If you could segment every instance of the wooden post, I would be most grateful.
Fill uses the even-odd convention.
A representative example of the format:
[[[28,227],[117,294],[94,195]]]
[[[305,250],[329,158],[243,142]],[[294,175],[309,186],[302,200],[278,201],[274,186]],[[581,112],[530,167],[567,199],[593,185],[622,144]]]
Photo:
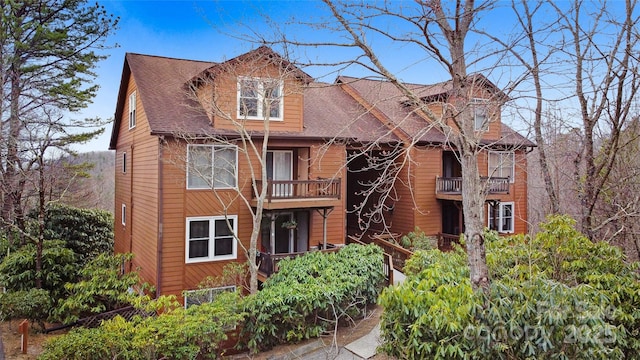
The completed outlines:
[[[27,353],[28,342],[29,324],[27,320],[23,320],[20,324],[19,327],[19,331],[21,335],[21,350],[23,354]]]

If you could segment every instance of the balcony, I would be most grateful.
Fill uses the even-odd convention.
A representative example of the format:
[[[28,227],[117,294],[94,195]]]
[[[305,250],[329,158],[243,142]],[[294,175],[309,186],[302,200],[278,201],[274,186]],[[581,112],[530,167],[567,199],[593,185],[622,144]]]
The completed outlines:
[[[258,265],[258,270],[259,276],[261,281],[263,281],[274,273],[278,272],[279,268],[278,263],[284,259],[294,258],[306,254],[307,252],[284,253],[278,254],[273,254],[258,252],[256,261]],[[339,250],[339,247],[333,244],[327,244],[327,249],[321,250],[317,250],[315,251],[328,252],[333,252]]]
[[[436,198],[448,200],[461,200],[462,196],[462,177],[436,177]],[[481,181],[484,183],[485,193],[488,199],[496,197],[496,195],[509,194],[510,178],[506,177],[481,177]]]
[[[264,210],[275,210],[282,209],[303,208],[326,207],[341,205],[341,179],[336,179],[296,180],[268,180],[267,185],[267,194],[263,204]],[[256,207],[258,203],[257,196],[254,194],[250,205]],[[256,181],[258,192],[261,192],[263,185],[261,181]]]

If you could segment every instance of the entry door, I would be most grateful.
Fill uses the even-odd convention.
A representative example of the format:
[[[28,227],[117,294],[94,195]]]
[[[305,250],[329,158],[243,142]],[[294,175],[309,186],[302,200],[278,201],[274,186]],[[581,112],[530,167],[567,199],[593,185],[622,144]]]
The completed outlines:
[[[271,180],[284,180],[289,181],[293,180],[293,152],[289,150],[271,150],[267,152],[267,177]],[[274,184],[272,191],[273,196],[289,196],[293,195],[293,188],[292,184]]]
[[[290,253],[294,252],[294,246],[293,242],[295,229],[291,229],[283,228],[282,225],[285,222],[292,221],[294,217],[293,213],[284,213],[279,215],[276,219],[275,224],[275,249],[274,253],[278,254],[283,253]]]

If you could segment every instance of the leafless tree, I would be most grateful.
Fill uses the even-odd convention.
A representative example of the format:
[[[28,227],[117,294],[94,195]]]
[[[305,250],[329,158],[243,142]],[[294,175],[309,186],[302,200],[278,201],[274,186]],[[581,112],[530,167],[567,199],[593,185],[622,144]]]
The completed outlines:
[[[394,200],[393,189],[415,182],[407,168],[415,165],[414,156],[419,150],[420,138],[435,128],[445,137],[444,143],[456,151],[462,170],[462,200],[464,211],[465,236],[473,287],[478,290],[486,289],[490,283],[486,264],[483,232],[485,225],[485,184],[480,177],[479,156],[496,144],[487,144],[474,121],[475,110],[474,100],[487,83],[487,79],[474,73],[481,70],[494,71],[507,52],[503,49],[493,50],[482,45],[488,44],[478,36],[480,32],[475,28],[483,13],[494,6],[493,2],[459,1],[447,3],[439,1],[420,1],[409,3],[379,2],[356,3],[324,0],[331,15],[330,20],[314,22],[305,19],[299,22],[315,29],[330,31],[332,40],[311,41],[299,40],[289,34],[272,39],[253,33],[261,42],[286,48],[294,48],[303,54],[310,49],[321,48],[324,54],[336,49],[345,50],[346,58],[330,61],[318,61],[312,58],[297,65],[331,67],[332,71],[338,72],[351,67],[363,69],[368,77],[393,85],[400,95],[394,100],[402,102],[411,113],[422,118],[422,129],[409,135],[400,130],[409,118],[394,119],[387,124],[390,134],[396,135],[402,146],[389,148],[389,142],[375,141],[363,150],[363,154],[378,147],[387,152],[383,164],[372,161],[367,162],[371,168],[379,167],[384,181],[372,181],[365,186],[364,194],[377,202],[370,211],[381,213],[388,209],[389,204],[376,198]],[[424,70],[445,69],[449,86],[442,98],[425,100],[416,86],[402,80],[398,74],[388,66],[384,52],[410,49],[418,51],[419,55],[404,62],[406,66],[429,64]],[[488,109],[499,109],[507,99],[503,92],[495,91],[488,100]],[[338,86],[349,86],[349,81],[339,83]],[[385,195],[375,192],[381,189]]]
[[[247,256],[249,273],[249,291],[254,294],[258,289],[258,266],[257,259],[258,244],[265,219],[265,203],[269,194],[267,162],[269,140],[272,132],[273,118],[282,116],[282,102],[285,97],[295,95],[302,96],[302,89],[309,77],[282,57],[266,48],[260,48],[241,56],[215,65],[193,80],[188,94],[196,106],[186,111],[204,111],[214,126],[205,129],[187,130],[178,126],[174,136],[180,142],[171,152],[172,161],[182,168],[187,168],[190,174],[198,177],[212,193],[227,220],[227,226],[231,229],[237,243]],[[238,156],[236,165],[235,153],[231,158],[218,157],[211,166],[218,167],[218,171],[201,171],[195,165],[199,160],[193,151],[189,159],[185,143],[191,145],[210,144],[237,150]],[[228,215],[238,213],[240,208],[251,215],[251,234],[247,248],[234,231]],[[243,82],[241,91],[247,93],[247,99],[240,95],[239,111],[236,105],[236,87],[238,82]],[[226,162],[215,165],[216,161]]]
[[[611,219],[594,215],[621,148],[620,136],[627,123],[637,115],[637,94],[640,83],[638,72],[638,43],[636,0],[626,0],[624,4],[603,2],[597,3],[577,1],[565,3],[514,1],[512,7],[525,36],[519,46],[508,47],[511,53],[528,72],[535,94],[536,105],[532,110],[534,118],[533,126],[539,148],[539,164],[543,177],[552,213],[571,211],[567,206],[562,204],[560,192],[572,192],[571,187],[567,188],[553,175],[567,169],[567,164],[573,164],[573,177],[577,188],[576,197],[568,203],[579,204],[578,217],[583,231],[592,239],[598,238],[598,229],[617,216],[614,212]],[[565,142],[550,143],[543,123],[554,119],[545,116],[549,109],[563,107],[564,137],[579,138],[572,149],[574,154],[569,162],[553,159],[553,147],[566,149],[569,144]]]
[[[471,282],[476,291],[486,289],[489,283],[488,269],[486,265],[483,232],[485,225],[485,194],[478,167],[478,154],[485,148],[481,141],[482,134],[475,128],[472,100],[482,84],[476,82],[477,77],[469,73],[469,65],[479,59],[469,60],[467,49],[467,38],[480,12],[486,9],[487,4],[478,4],[474,1],[457,1],[451,4],[444,4],[439,1],[423,1],[408,5],[397,6],[392,3],[363,5],[348,2],[340,3],[326,0],[325,3],[329,8],[346,40],[341,46],[359,50],[360,54],[353,61],[394,85],[407,98],[407,103],[443,133],[458,152],[462,170],[462,199],[464,211],[465,237],[469,259]],[[447,71],[452,85],[447,95],[447,101],[442,103],[443,113],[437,113],[409,86],[386,67],[370,39],[375,35],[393,42],[415,46]],[[409,157],[417,138],[409,139],[404,155]],[[392,21],[399,30],[395,31],[382,25],[387,21]],[[497,103],[503,100],[495,97],[492,102]]]

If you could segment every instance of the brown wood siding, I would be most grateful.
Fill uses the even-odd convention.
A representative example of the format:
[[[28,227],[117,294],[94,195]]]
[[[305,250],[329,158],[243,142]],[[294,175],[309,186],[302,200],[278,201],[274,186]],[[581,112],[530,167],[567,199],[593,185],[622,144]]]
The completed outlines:
[[[528,184],[527,159],[525,151],[517,151],[515,155],[516,162],[515,171],[515,183],[513,187],[515,207],[514,211],[515,223],[514,231],[517,233],[526,233],[529,231],[528,222]]]
[[[416,162],[413,165],[415,172],[416,203],[417,207],[415,211],[415,226],[419,227],[425,234],[435,234],[441,231],[442,223],[441,206],[435,196],[436,178],[442,174],[442,148],[431,148],[418,149],[414,150],[413,156]]]
[[[237,117],[238,101],[238,77],[249,77],[279,79],[284,79],[283,96],[283,115],[282,120],[271,120],[268,127],[273,131],[293,131],[298,132],[303,130],[303,111],[304,101],[302,84],[297,79],[281,74],[277,66],[273,65],[265,66],[261,64],[245,65],[227,69],[226,73],[221,71],[214,80],[204,85],[197,95],[207,109],[212,120],[215,128],[226,129],[235,129],[239,122],[248,130],[263,131],[265,126],[261,119],[243,119]],[[218,111],[212,110],[218,107]],[[238,122],[235,126],[234,121]]]
[[[405,234],[413,230],[415,226],[415,209],[416,209],[414,200],[415,190],[414,186],[415,178],[415,168],[412,166],[405,166],[399,173],[394,186],[397,196],[397,200],[394,205],[394,209],[391,218],[391,230],[392,232]],[[408,156],[413,157],[415,153],[414,148],[409,152]]]
[[[149,135],[150,130],[139,92],[136,86],[134,79],[129,77],[126,100],[122,114],[116,147],[116,153],[118,160],[116,164],[116,209],[117,215],[115,221],[115,252],[133,252],[135,256],[133,263],[133,268],[140,268],[140,274],[145,281],[155,284],[156,280],[157,235],[158,223],[157,217],[158,169],[157,163],[158,139]],[[129,130],[129,95],[136,90],[136,126]],[[127,212],[126,226],[122,226],[120,213],[122,204],[126,204]],[[122,172],[122,152],[127,152],[127,173]]]
[[[528,219],[527,208],[528,204],[527,191],[527,173],[526,169],[527,165],[526,152],[521,150],[515,152],[515,167],[514,182],[510,184],[509,190],[509,194],[500,195],[496,199],[501,202],[514,202],[514,233],[528,233]],[[488,174],[488,154],[484,152],[479,155],[479,164],[482,176]],[[488,214],[485,214],[486,223],[488,224]],[[485,212],[489,211],[487,206]]]
[[[327,242],[335,244],[344,244],[346,235],[346,214],[345,210],[346,176],[346,146],[338,144],[332,144],[327,148],[322,148],[318,145],[312,146],[310,150],[310,162],[309,179],[324,178],[341,178],[341,197],[342,201],[340,206],[336,206],[327,218]],[[311,211],[309,244],[318,244],[323,242],[323,217],[316,211]]]
[[[253,221],[250,210],[237,196],[235,190],[225,190],[215,193],[211,190],[187,190],[185,169],[186,143],[176,146],[168,146],[163,151],[165,159],[171,159],[164,162],[163,171],[164,178],[163,185],[163,232],[162,293],[181,296],[182,290],[196,288],[198,284],[208,276],[217,276],[222,274],[223,267],[231,261],[213,261],[194,264],[185,264],[186,232],[186,218],[197,216],[220,216],[226,213],[238,216],[238,235],[243,245],[248,248]],[[342,145],[332,145],[327,149],[321,149],[319,143],[309,148],[310,168],[302,172],[310,178],[327,177],[343,178],[342,192],[346,191],[346,183],[343,166],[346,160],[346,148]],[[332,243],[343,244],[345,239],[345,215],[344,204],[334,208],[327,221],[327,240]],[[244,154],[238,153],[239,187],[244,197],[251,199],[251,174],[248,170],[249,161]],[[310,233],[309,244],[313,245],[323,241],[323,218],[317,211],[311,211]],[[283,149],[309,147],[309,142],[291,140],[285,141],[272,140],[269,148]],[[241,246],[237,247],[237,261],[242,262],[247,260]],[[251,162],[256,163],[256,154],[251,154]],[[257,166],[255,176],[259,176],[259,170]],[[260,147],[261,143],[257,142],[256,146]]]

